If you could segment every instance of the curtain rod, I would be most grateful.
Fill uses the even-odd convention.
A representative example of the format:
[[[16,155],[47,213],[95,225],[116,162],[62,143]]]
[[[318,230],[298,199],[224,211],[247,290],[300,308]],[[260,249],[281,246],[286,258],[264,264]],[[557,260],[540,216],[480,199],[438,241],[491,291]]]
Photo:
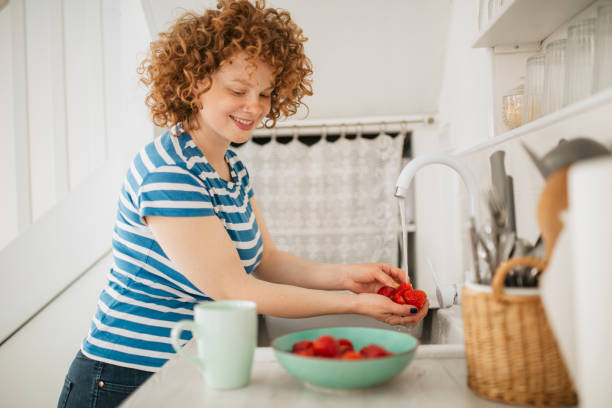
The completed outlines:
[[[257,138],[283,136],[293,136],[331,134],[340,134],[347,133],[350,129],[355,133],[370,133],[373,131],[383,131],[398,132],[410,130],[409,124],[431,125],[435,123],[435,119],[433,115],[414,115],[410,116],[390,116],[336,119],[329,119],[290,121],[277,123],[275,127],[270,129],[262,128],[258,128],[253,132],[252,137]]]

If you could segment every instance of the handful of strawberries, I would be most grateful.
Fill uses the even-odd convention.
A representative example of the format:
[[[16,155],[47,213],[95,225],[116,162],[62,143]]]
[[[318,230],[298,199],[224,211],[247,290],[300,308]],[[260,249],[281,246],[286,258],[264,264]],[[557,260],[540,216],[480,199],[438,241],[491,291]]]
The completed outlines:
[[[399,304],[409,304],[414,306],[421,310],[421,309],[427,300],[427,296],[425,292],[421,290],[415,290],[410,283],[402,283],[396,288],[389,286],[384,286],[379,289],[377,293],[387,297]]]

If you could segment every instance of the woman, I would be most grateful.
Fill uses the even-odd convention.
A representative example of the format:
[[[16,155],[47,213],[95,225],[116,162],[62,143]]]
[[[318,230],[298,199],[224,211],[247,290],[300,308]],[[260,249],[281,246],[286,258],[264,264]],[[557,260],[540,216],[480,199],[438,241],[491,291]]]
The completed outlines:
[[[304,53],[302,32],[286,12],[243,1],[220,1],[218,10],[208,10],[204,15],[186,14],[151,44],[151,55],[141,64],[142,81],[151,88],[147,100],[155,125],[170,127],[169,131],[143,148],[132,162],[121,191],[113,240],[113,261],[108,283],[101,294],[91,328],[68,372],[58,406],[116,406],[174,354],[169,338],[171,329],[177,321],[193,317],[193,306],[199,302],[228,299],[254,300],[259,313],[283,317],[306,317],[326,314],[359,313],[393,325],[415,325],[427,314],[427,304],[419,311],[410,305],[400,305],[376,293],[379,287],[405,281],[401,269],[378,263],[347,265],[321,264],[304,260],[276,248],[258,208],[247,169],[229,146],[231,142],[242,143],[249,139],[254,128],[265,119],[267,127],[272,127],[280,116],[290,116],[296,112],[303,96],[312,94],[310,85],[311,65]],[[331,290],[348,290],[352,293]]]

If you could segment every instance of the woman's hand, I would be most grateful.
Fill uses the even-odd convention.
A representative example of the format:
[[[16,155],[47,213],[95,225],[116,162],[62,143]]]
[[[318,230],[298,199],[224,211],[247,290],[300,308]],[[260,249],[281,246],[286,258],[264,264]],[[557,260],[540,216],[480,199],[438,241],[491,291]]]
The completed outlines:
[[[404,271],[399,268],[383,263],[361,263],[363,264],[346,265],[344,271],[344,288],[355,293],[375,293],[383,286],[388,286],[397,287],[399,283],[406,282],[406,277]]]
[[[427,300],[421,310],[415,313],[411,311],[417,308],[411,305],[402,305],[394,302],[385,296],[367,293],[357,294],[357,313],[371,317],[390,325],[401,325],[409,327],[415,327],[427,314],[429,305]]]

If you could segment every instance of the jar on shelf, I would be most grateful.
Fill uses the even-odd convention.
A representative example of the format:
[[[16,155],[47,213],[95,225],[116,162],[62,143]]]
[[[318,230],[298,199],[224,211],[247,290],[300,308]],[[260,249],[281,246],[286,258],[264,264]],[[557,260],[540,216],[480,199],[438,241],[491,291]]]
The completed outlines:
[[[542,113],[544,115],[554,112],[563,107],[565,82],[565,63],[566,39],[560,39],[549,43],[546,47],[545,52],[545,67],[544,90]]]
[[[573,24],[568,29],[566,56],[565,87],[564,96],[564,107],[585,98],[592,94],[593,86],[594,55],[595,47],[595,19],[586,19]]]
[[[513,129],[520,126],[522,123],[523,109],[524,87],[523,85],[519,85],[508,92],[502,97],[502,115],[504,124],[510,129]]]
[[[522,123],[525,124],[542,116],[542,103],[544,88],[545,56],[544,54],[536,54],[536,55],[529,57],[526,64],[526,77],[523,102],[524,102]]]
[[[488,3],[488,20],[489,22],[496,18],[499,12],[503,6],[504,0],[489,0]]]
[[[612,87],[612,2],[605,2],[598,7],[597,17],[595,31],[596,29],[595,42],[595,59],[593,85],[593,91],[596,92]]]

